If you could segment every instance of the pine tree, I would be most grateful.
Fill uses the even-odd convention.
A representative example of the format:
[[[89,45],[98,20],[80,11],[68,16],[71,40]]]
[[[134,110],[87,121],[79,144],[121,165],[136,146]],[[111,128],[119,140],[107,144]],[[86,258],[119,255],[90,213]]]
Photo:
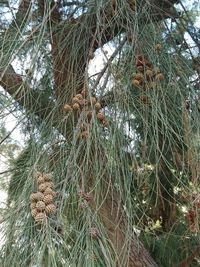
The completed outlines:
[[[199,266],[199,218],[200,198],[199,175],[199,129],[200,95],[199,91],[200,65],[200,33],[196,25],[199,7],[197,1],[192,2],[173,0],[119,0],[39,1],[21,0],[16,5],[15,1],[5,1],[0,4],[2,14],[7,14],[1,18],[1,44],[0,83],[11,104],[3,107],[14,111],[19,121],[26,140],[26,147],[14,161],[12,175],[9,181],[7,206],[2,215],[1,230],[3,237],[0,261],[3,267],[33,266],[41,267],[110,266],[114,267],[187,266]]]

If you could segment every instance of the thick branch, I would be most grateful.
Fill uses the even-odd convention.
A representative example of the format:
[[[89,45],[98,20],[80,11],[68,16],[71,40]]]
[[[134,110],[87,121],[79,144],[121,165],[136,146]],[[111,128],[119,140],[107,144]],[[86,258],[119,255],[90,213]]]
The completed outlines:
[[[114,189],[105,182],[105,186],[104,190],[105,196],[102,195],[100,200],[98,195],[98,200],[92,199],[90,205],[91,208],[94,214],[98,214],[100,220],[105,230],[112,248],[114,249],[113,254],[113,258],[115,261],[115,266],[118,267],[126,266],[129,267],[159,267],[152,258],[139,239],[136,235],[131,229],[132,235],[127,236],[127,229],[131,226],[128,226],[126,215],[124,213],[122,208],[123,204],[121,199],[119,193],[114,192]],[[87,183],[91,186],[92,181],[91,180]],[[105,177],[105,181],[108,179]],[[97,156],[100,157],[100,155]]]
[[[28,17],[31,5],[31,1],[29,0],[22,0],[19,6],[18,11],[15,18],[14,19],[9,28],[10,30],[17,29],[17,30],[24,26],[24,25],[26,22],[26,18]]]
[[[122,17],[114,16],[111,4],[110,3],[102,7],[101,14],[102,27],[98,21],[99,19],[93,10],[89,10],[87,14],[83,14],[79,18],[72,20],[67,20],[66,22],[55,20],[52,29],[52,53],[54,72],[55,89],[57,98],[64,102],[69,102],[72,94],[80,91],[84,85],[84,77],[85,71],[91,50],[95,51],[99,47],[112,40],[116,36],[123,32],[127,31],[130,23],[126,16]],[[170,8],[166,5],[166,1],[151,0],[152,8],[152,16],[148,16],[148,18],[141,18],[141,22],[148,22],[152,20],[158,21],[159,20],[177,15],[173,6],[174,1],[171,2]],[[97,40],[93,41],[94,36],[97,31],[101,34],[101,41]],[[81,27],[81,25],[88,25],[88,27]],[[61,26],[63,30],[59,30]],[[85,36],[87,36],[87,40],[85,40]],[[91,43],[93,43],[93,47],[91,47]],[[162,4],[162,9],[159,5]],[[72,42],[66,42],[70,40]],[[74,63],[72,65],[72,59]]]
[[[27,114],[33,115],[41,121],[51,121],[52,125],[58,129],[63,136],[65,133],[59,125],[58,127],[58,117],[61,118],[61,114],[56,110],[54,102],[48,99],[44,99],[41,94],[36,91],[31,90],[31,89],[22,79],[20,75],[16,74],[12,66],[11,65],[5,70],[0,69],[0,84],[13,98],[20,106],[26,110]]]

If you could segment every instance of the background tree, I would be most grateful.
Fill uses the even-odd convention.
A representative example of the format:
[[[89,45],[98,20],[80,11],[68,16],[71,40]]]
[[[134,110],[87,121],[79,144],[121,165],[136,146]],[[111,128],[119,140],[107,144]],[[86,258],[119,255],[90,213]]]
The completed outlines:
[[[165,0],[123,1],[119,0],[105,1],[65,1],[23,0],[19,2],[5,1],[1,3],[1,12],[6,15],[1,17],[1,49],[0,84],[10,101],[10,110],[14,107],[26,141],[26,148],[13,162],[12,176],[8,185],[8,202],[3,214],[2,226],[3,240],[1,255],[1,266],[136,266],[199,266],[199,224],[198,219],[200,203],[199,180],[199,51],[199,31],[195,24],[198,19],[198,2],[194,1],[189,5],[188,1]],[[103,59],[104,63],[101,67],[98,58]]]

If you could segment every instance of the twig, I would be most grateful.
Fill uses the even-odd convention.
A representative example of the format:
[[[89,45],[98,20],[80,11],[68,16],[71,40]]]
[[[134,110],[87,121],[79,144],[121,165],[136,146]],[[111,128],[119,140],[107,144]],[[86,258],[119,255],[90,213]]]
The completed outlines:
[[[0,141],[0,146],[7,138],[11,137],[10,136],[14,131],[20,124],[24,118],[22,119],[21,119],[9,133]]]
[[[13,169],[9,169],[5,171],[1,172],[0,171],[0,175],[7,174],[5,173],[14,172],[12,171],[19,170],[15,168]]]
[[[121,41],[119,45],[111,56],[102,70],[98,76],[93,87],[91,91],[93,92],[95,90],[101,79],[105,73],[107,69],[112,62],[115,58],[119,51],[121,51],[121,50],[125,43],[127,39],[127,37],[126,35],[122,41]]]
[[[187,11],[185,7],[180,0],[180,4],[184,11],[186,15],[188,20],[191,24],[195,30],[196,32],[195,26],[194,28],[193,23],[191,19],[190,20],[190,16],[189,16]],[[199,39],[194,38],[194,35],[192,34],[191,33],[187,28],[187,31],[194,42],[197,46],[200,52],[200,44],[198,40]],[[185,25],[182,23],[181,23],[184,28],[186,29]],[[183,19],[185,20],[184,17]]]

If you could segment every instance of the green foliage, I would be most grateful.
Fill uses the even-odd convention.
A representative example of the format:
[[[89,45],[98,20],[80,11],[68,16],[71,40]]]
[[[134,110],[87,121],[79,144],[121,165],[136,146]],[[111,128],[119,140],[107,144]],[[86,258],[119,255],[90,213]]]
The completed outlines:
[[[6,93],[2,98],[1,103],[3,111],[2,118],[6,117],[6,109],[14,114],[19,122],[26,142],[25,149],[13,160],[13,145],[4,141],[1,146],[11,158],[11,175],[7,182],[8,199],[6,208],[2,210],[2,231],[3,238],[0,262],[3,267],[32,266],[44,267],[79,266],[129,266],[126,261],[135,244],[141,247],[136,235],[141,239],[158,266],[168,267],[177,265],[191,256],[199,243],[199,213],[200,193],[198,177],[199,173],[199,101],[198,42],[198,32],[194,24],[198,16],[194,9],[187,11],[187,3],[177,5],[182,14],[177,18],[164,19],[155,6],[148,5],[148,1],[140,1],[134,11],[130,1],[108,1],[59,1],[59,9],[50,1],[40,1],[21,7],[15,17],[1,34],[1,52],[3,56],[0,67],[3,72],[0,84],[10,96],[6,98]],[[36,172],[51,173],[57,195],[55,201],[57,213],[47,218],[47,224],[41,225],[37,224],[31,215],[30,202],[30,194],[37,191]],[[83,89],[88,89],[88,102],[82,110],[80,101],[79,111],[65,112],[64,104],[72,105],[72,98]],[[101,103],[105,126],[97,117],[91,97],[96,97]],[[196,253],[189,264],[196,267],[199,263],[199,255]],[[1,127],[1,139],[7,135],[5,127]],[[98,55],[105,61],[103,66],[97,61]],[[139,86],[134,81],[139,73]],[[87,134],[81,137],[82,127]],[[93,111],[90,119],[87,110]]]

